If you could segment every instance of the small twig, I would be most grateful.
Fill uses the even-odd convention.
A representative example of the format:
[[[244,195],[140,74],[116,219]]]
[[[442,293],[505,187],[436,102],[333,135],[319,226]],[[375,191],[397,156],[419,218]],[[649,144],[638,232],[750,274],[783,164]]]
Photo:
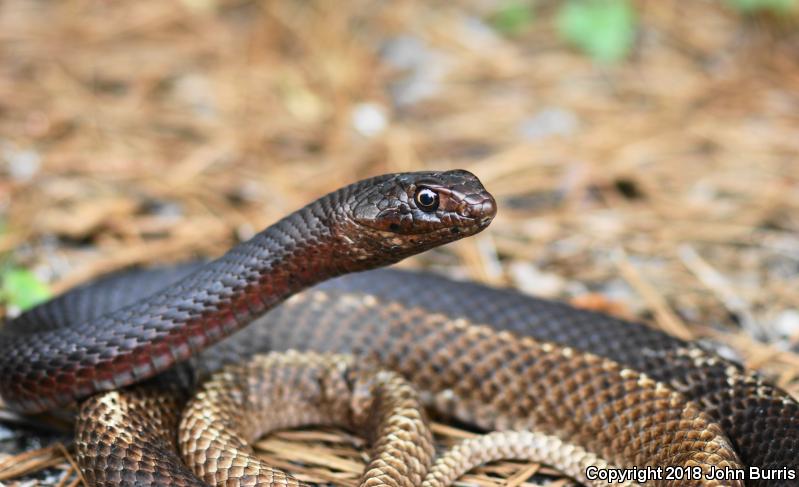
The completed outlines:
[[[497,255],[497,250],[493,239],[488,233],[458,242],[453,247],[465,264],[468,269],[471,276],[479,281],[494,284],[499,284],[502,279],[502,268]]]
[[[522,468],[520,470],[506,479],[505,486],[508,487],[517,487],[523,483],[532,476],[540,470],[540,464],[535,463],[533,464],[526,465]]]
[[[632,265],[623,249],[619,249],[614,256],[614,260],[623,277],[641,296],[653,311],[657,322],[659,326],[669,333],[679,338],[686,340],[692,340],[694,335],[677,315],[671,310],[664,297],[647,281],[642,277],[636,268]]]
[[[64,472],[56,487],[66,487],[67,483],[72,477],[73,472],[76,471],[74,467],[70,465],[70,467],[66,470]]]
[[[754,370],[759,369],[769,364],[782,364],[787,366],[789,370],[795,371],[799,369],[799,355],[790,351],[781,350],[775,345],[752,341],[750,336],[742,331],[733,333],[729,332],[724,332],[705,326],[701,326],[697,328],[701,335],[711,337],[718,341],[727,345],[733,349],[740,352],[744,357],[744,362],[747,367]]]
[[[431,424],[431,429],[434,434],[453,438],[458,440],[472,438],[478,436],[478,434],[442,423],[435,422]]]
[[[684,264],[710,291],[714,293],[729,312],[738,318],[742,328],[752,337],[769,341],[776,338],[766,329],[754,318],[749,305],[734,289],[726,278],[706,261],[688,244],[678,246],[678,255]]]
[[[71,466],[75,471],[80,482],[86,487],[89,485],[86,481],[81,471],[76,462],[68,450],[62,443],[58,442],[55,446],[64,456]],[[77,481],[73,483],[77,486]]]
[[[24,452],[20,454],[9,457],[0,463],[0,481],[8,480],[22,475],[58,465],[63,462],[63,458],[59,455],[56,447],[51,446],[44,448]]]
[[[333,455],[324,447],[318,446],[304,445],[273,439],[266,439],[257,443],[258,448],[269,452],[274,455],[278,455],[286,459],[310,464],[321,465],[343,471],[348,472],[360,473],[363,469],[363,465],[359,462],[350,461]]]

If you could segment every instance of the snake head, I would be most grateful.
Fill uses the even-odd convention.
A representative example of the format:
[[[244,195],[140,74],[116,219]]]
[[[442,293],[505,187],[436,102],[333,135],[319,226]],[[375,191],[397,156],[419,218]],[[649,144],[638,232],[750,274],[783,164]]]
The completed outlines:
[[[420,172],[393,174],[364,181],[353,186],[348,203],[341,206],[347,214],[344,220],[356,227],[340,233],[348,235],[350,250],[349,257],[358,259],[358,254],[373,255],[379,250],[379,255],[396,257],[396,260],[479,232],[488,226],[496,214],[496,202],[474,175],[464,170],[441,172]]]

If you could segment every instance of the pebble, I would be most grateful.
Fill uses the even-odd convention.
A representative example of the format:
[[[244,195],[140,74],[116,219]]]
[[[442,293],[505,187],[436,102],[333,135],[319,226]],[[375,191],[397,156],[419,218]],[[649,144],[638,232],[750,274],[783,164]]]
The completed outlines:
[[[14,437],[15,435],[13,431],[1,424],[0,425],[0,441],[3,441],[8,440]]]
[[[519,135],[525,139],[532,141],[540,140],[554,136],[570,136],[575,134],[579,127],[579,120],[574,112],[562,108],[554,107],[549,107],[541,110],[533,116],[525,118],[519,123],[518,128]]]
[[[397,106],[411,106],[423,100],[433,97],[443,89],[443,81],[450,69],[450,58],[441,52],[430,49],[421,39],[413,36],[404,35],[393,38],[384,45],[381,55],[382,60],[392,68],[402,71],[405,74],[390,84],[389,90],[393,103]]]
[[[176,97],[191,108],[195,115],[206,120],[213,120],[217,118],[218,111],[215,97],[212,85],[209,79],[201,74],[191,73],[180,76],[175,82],[174,87],[174,92]]]
[[[793,309],[787,309],[779,313],[773,321],[773,329],[780,335],[786,337],[793,337],[799,335],[799,310]]]
[[[37,151],[30,149],[22,149],[11,143],[7,142],[0,142],[0,159],[5,163],[9,176],[14,180],[18,182],[26,182],[31,180],[39,171],[41,164],[41,156]]]
[[[375,103],[362,103],[355,106],[352,115],[352,121],[353,127],[357,132],[366,137],[373,137],[383,132],[388,125],[388,121],[385,109],[381,106]]]
[[[544,297],[556,297],[561,295],[565,287],[565,283],[564,279],[555,274],[542,271],[532,264],[524,261],[516,261],[511,263],[509,269],[511,277],[515,286],[525,293],[532,295]]]

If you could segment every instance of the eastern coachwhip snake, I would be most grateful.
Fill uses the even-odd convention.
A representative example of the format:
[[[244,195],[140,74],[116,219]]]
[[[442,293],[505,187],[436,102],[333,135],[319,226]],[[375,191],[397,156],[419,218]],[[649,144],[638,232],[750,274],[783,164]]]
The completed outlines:
[[[434,412],[487,430],[538,429],[579,444],[622,467],[657,465],[719,467],[755,466],[776,471],[797,468],[799,448],[799,406],[788,395],[749,372],[701,348],[640,325],[501,290],[426,275],[389,270],[367,272],[339,278],[296,295],[241,332],[196,356],[196,352],[228,335],[300,289],[327,278],[394,262],[408,255],[482,230],[495,214],[494,201],[471,174],[458,172],[384,176],[349,186],[298,211],[212,263],[124,273],[78,288],[11,321],[0,332],[0,392],[8,403],[23,411],[39,411],[145,379],[195,355],[186,366],[171,369],[171,383],[189,384],[226,364],[258,351],[294,349],[353,354],[365,360],[374,360],[410,379]],[[134,486],[148,479],[159,485],[201,485],[157,452],[145,469],[134,461],[147,456],[140,446],[108,446],[123,434],[148,435],[155,426],[175,426],[175,418],[151,412],[174,409],[185,400],[161,377],[127,393],[94,396],[82,404],[82,416],[102,417],[97,426],[79,427],[78,440],[86,455],[81,465],[89,478],[101,484],[117,480]],[[652,482],[661,485],[742,485],[735,481],[663,481]],[[764,485],[794,485],[794,481],[767,480]]]

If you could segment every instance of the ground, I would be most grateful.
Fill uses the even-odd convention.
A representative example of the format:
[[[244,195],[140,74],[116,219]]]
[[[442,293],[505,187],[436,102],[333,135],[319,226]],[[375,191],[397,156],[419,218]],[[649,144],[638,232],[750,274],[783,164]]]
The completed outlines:
[[[216,255],[309,200],[357,178],[395,170],[464,168],[476,173],[499,201],[499,215],[487,232],[401,264],[495,284],[643,320],[683,338],[698,339],[760,371],[795,395],[799,394],[799,279],[799,47],[796,16],[742,15],[722,0],[635,2],[636,28],[630,54],[613,64],[592,59],[557,34],[558,1],[537,1],[532,17],[510,30],[496,22],[500,1],[433,2],[354,0],[331,2],[193,0],[124,2],[7,0],[0,5],[0,248],[6,266],[32,269],[55,293],[121,266]],[[343,432],[304,431],[272,436],[261,444],[266,455],[312,481],[353,485],[363,459]],[[65,459],[71,436],[55,436],[64,443],[47,446],[13,412],[0,410],[0,483],[32,485],[47,476],[53,485],[73,485],[80,481]],[[504,462],[469,477],[483,486],[506,481],[517,486],[539,471],[539,466]],[[54,420],[50,417],[25,421],[38,429]],[[441,425],[442,438],[464,433]]]

